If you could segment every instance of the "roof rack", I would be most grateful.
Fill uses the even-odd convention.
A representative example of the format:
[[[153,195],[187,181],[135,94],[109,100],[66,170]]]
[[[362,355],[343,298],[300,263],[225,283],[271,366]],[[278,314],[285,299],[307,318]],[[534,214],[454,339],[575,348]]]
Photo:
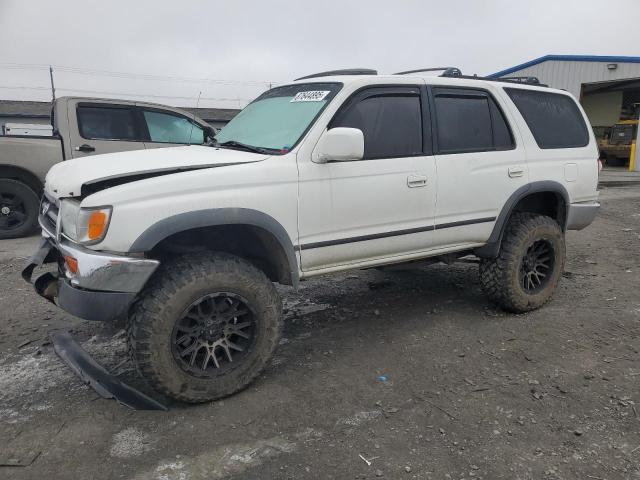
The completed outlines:
[[[542,87],[548,87],[548,85],[541,83],[537,77],[533,76],[517,76],[497,78],[491,77],[484,77],[476,75],[463,75],[460,69],[456,67],[439,67],[437,68],[429,68],[409,70],[395,73],[394,75],[404,75],[416,73],[427,72],[442,71],[439,77],[445,77],[465,79],[481,80],[497,82],[527,84]],[[328,76],[351,75],[377,75],[378,71],[371,69],[343,69],[337,70],[322,72],[305,76],[295,79],[295,81]]]
[[[393,75],[402,75],[416,73],[436,71],[444,71],[440,76],[445,77],[459,77],[463,75],[460,69],[456,67],[438,67],[436,68],[428,68],[411,70],[398,72]]]
[[[371,69],[343,69],[339,70],[336,70],[317,73],[301,77],[294,80],[295,81],[314,78],[329,76],[350,75],[377,75],[378,71]]]

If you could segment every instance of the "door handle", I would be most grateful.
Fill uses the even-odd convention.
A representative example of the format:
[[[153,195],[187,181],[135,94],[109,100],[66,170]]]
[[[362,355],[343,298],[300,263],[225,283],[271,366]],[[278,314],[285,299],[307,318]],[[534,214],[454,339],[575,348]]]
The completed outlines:
[[[83,152],[93,152],[95,151],[95,147],[92,146],[87,144],[82,144],[84,145],[76,146],[75,149],[76,151]]]
[[[518,166],[513,166],[515,167],[509,167],[508,172],[509,177],[511,178],[522,177],[524,174],[524,170],[522,167]]]
[[[407,177],[407,186],[410,188],[422,187],[426,186],[428,181],[428,177],[425,175],[411,175]]]

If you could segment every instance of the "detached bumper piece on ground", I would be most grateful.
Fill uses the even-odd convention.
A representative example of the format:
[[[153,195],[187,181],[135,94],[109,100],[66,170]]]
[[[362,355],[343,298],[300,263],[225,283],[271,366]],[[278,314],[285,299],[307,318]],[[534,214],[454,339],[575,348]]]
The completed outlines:
[[[136,410],[157,410],[168,411],[167,407],[157,401],[122,382],[94,360],[66,331],[56,331],[49,335],[57,355],[80,377],[82,381],[90,386],[103,398],[116,400],[121,404]]]
[[[153,399],[125,384],[99,364],[76,342],[67,331],[50,332],[50,338],[57,354],[81,379],[85,383],[89,385],[103,398],[114,399],[124,405],[137,410],[168,410],[165,406]],[[54,303],[64,300],[60,295],[65,289],[85,293],[85,291],[71,287],[68,280],[59,278],[59,274],[47,272],[37,278],[33,284],[39,295]],[[31,277],[34,269],[46,263],[54,262],[59,260],[59,253],[48,239],[43,239],[38,250],[27,262],[21,274],[26,281],[31,282]],[[93,300],[93,311],[99,314],[106,311],[111,315],[111,309],[105,308],[99,297],[91,296]],[[73,298],[72,304],[88,307],[90,302],[85,304]]]

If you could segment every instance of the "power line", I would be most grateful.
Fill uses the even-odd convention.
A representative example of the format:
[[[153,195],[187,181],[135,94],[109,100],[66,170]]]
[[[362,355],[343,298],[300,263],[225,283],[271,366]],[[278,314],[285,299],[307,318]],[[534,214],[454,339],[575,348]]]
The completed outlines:
[[[126,96],[129,97],[170,99],[189,100],[195,100],[199,97],[191,96],[162,95],[142,93],[132,93],[109,91],[93,90],[55,87],[57,91],[71,92],[92,94]],[[0,89],[19,90],[50,91],[50,87],[37,87],[15,86],[0,86]],[[236,102],[240,101],[249,102],[251,99],[235,97],[231,98],[205,97],[201,97],[201,100],[218,101],[232,101]]]
[[[108,91],[88,90],[82,89],[60,88],[56,87],[56,90],[59,90],[71,92],[86,93],[95,94],[114,95],[138,97],[159,98],[166,98],[188,100],[195,100],[199,97],[192,96],[159,95],[155,94],[137,93],[114,92]],[[200,97],[202,100],[225,101],[250,101],[250,99],[240,98],[237,97],[231,98]]]
[[[50,87],[35,87],[15,86],[0,86],[0,89],[19,90],[42,90],[51,91]]]
[[[243,80],[228,80],[205,78],[174,76],[113,71],[93,69],[78,67],[73,67],[58,65],[51,65],[56,71],[83,75],[98,76],[105,76],[115,78],[122,78],[189,83],[207,83],[221,85],[235,85],[258,86],[265,87],[276,83],[271,81]],[[49,69],[49,65],[39,64],[0,63],[0,68],[19,70],[45,70]]]

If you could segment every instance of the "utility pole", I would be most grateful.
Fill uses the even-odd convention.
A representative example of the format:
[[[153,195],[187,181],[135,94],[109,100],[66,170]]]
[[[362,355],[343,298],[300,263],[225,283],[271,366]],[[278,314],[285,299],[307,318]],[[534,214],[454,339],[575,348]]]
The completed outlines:
[[[56,100],[55,89],[54,83],[53,72],[52,66],[49,67],[50,79],[52,95],[52,101],[54,101]]]
[[[636,135],[634,158],[629,159],[631,160],[629,161],[633,163],[633,168],[636,172],[640,172],[640,128],[638,128],[637,137]],[[631,169],[631,164],[630,166],[630,171]]]

